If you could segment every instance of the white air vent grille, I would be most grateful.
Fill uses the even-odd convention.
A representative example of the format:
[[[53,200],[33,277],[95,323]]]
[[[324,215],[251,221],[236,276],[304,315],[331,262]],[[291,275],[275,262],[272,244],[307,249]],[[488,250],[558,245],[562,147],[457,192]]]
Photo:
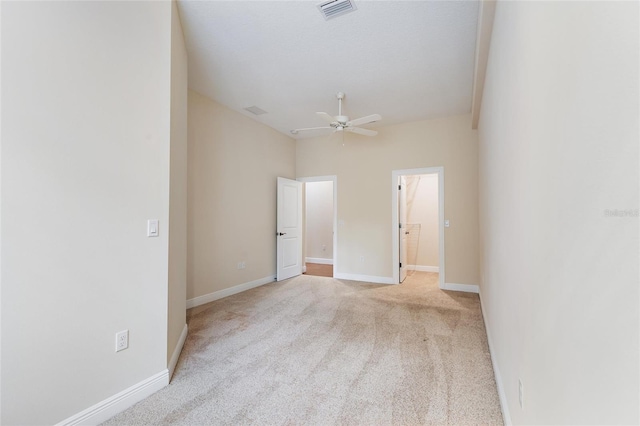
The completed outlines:
[[[255,115],[260,115],[268,113],[255,105],[254,106],[243,108],[247,111],[250,112]]]
[[[332,0],[316,5],[321,12],[326,21],[328,20],[356,10],[356,6],[352,0]]]

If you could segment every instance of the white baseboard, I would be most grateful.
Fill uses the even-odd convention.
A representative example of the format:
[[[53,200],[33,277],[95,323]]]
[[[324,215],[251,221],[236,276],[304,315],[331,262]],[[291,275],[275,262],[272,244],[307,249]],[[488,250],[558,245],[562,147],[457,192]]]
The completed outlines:
[[[392,277],[388,277],[372,276],[356,274],[344,273],[334,273],[334,279],[340,279],[357,281],[374,283],[381,284],[395,284]]]
[[[189,309],[198,306],[233,295],[259,286],[273,282],[277,277],[274,275],[263,278],[224,289],[201,296],[186,300],[186,308]]]
[[[167,368],[161,372],[142,381],[107,399],[92,406],[75,415],[60,422],[55,426],[96,425],[105,421],[158,391],[168,385],[169,381],[169,374]]]
[[[491,359],[500,403],[503,419],[503,423],[507,426],[511,426],[512,422],[507,402],[506,394],[504,388],[500,372],[496,360],[496,356],[493,344],[490,330],[488,326],[487,319],[482,301],[482,293],[479,294],[481,310],[485,327],[490,354]]]
[[[188,332],[188,327],[186,323],[181,334],[178,342],[174,350],[168,366],[169,376],[169,380],[171,380],[181,352],[183,348]]]
[[[407,269],[409,270],[413,270],[421,272],[439,272],[439,266],[435,266],[417,265],[407,265]]]
[[[449,283],[445,283],[443,288],[441,289],[446,290],[465,292],[474,293],[478,294],[479,292],[479,286],[477,285],[465,284]]]
[[[333,265],[333,259],[322,258],[318,258],[306,257],[305,260],[306,264],[307,263],[324,264]]]

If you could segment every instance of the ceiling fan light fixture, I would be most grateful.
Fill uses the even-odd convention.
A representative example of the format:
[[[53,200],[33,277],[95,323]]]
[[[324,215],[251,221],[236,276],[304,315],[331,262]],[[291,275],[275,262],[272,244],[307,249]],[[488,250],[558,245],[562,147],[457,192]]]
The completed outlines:
[[[332,130],[332,133],[339,132],[344,135],[344,132],[350,132],[368,136],[373,136],[378,135],[376,131],[359,127],[357,126],[373,123],[381,120],[383,118],[378,114],[374,114],[367,116],[358,118],[350,121],[348,116],[342,114],[342,101],[345,96],[341,91],[336,96],[338,100],[338,115],[334,117],[324,112],[316,112],[317,116],[322,117],[329,126],[318,127],[302,128],[292,130],[291,133],[295,135],[303,131],[305,132],[319,130]]]
[[[326,21],[353,11],[357,9],[353,1],[354,0],[331,0],[320,3],[317,6]]]

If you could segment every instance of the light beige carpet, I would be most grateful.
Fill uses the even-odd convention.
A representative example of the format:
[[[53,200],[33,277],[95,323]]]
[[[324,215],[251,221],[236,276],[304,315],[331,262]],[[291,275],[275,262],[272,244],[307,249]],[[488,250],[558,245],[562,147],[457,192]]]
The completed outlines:
[[[282,282],[270,284],[190,310],[188,314],[189,334],[172,381],[169,386],[108,421],[106,425],[151,425],[174,424],[192,425],[251,424],[286,425],[333,425],[503,424],[478,297],[474,294],[440,291],[437,286],[437,274],[418,272],[400,285],[376,285],[304,275]]]

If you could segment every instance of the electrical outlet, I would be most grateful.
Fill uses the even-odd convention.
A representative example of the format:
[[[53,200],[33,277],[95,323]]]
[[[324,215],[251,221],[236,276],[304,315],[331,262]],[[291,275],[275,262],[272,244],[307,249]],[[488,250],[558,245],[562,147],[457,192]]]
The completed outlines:
[[[246,262],[244,261],[242,261],[237,263],[237,268],[238,270],[245,269],[246,267]]]
[[[364,262],[365,261],[365,257],[364,256],[360,256],[360,262]]]
[[[519,399],[519,403],[522,410],[524,408],[523,395],[523,384],[521,379],[519,379],[518,381]]]
[[[326,251],[326,245],[322,245],[322,251]]]
[[[128,330],[123,330],[123,331],[116,333],[116,352],[118,352],[128,348],[128,342],[129,338],[128,334]]]

